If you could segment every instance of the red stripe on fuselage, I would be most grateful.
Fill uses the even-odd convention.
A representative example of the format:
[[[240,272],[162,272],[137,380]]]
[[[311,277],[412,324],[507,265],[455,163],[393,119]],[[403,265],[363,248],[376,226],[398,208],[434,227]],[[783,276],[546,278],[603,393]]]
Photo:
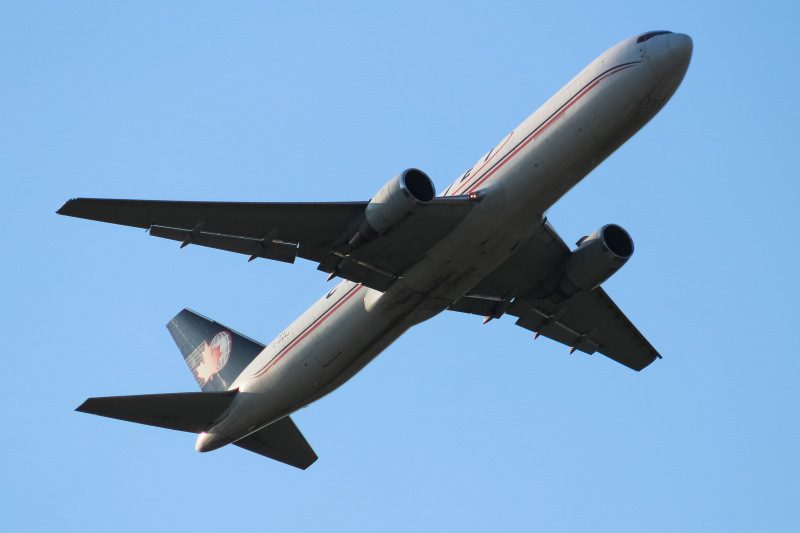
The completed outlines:
[[[297,337],[292,341],[262,368],[251,376],[251,378],[260,377],[270,370],[281,359],[292,349],[325,321],[329,317],[363,287],[363,285],[358,285],[347,293],[335,304],[318,318]]]
[[[494,166],[487,171],[485,175],[479,177],[472,185],[468,185],[468,189],[465,195],[473,192],[526,146],[547,129],[570,108],[603,80],[641,62],[637,62],[625,63],[612,68],[601,74],[587,84],[541,124],[508,153],[503,156]],[[458,190],[464,187],[459,185]]]
[[[495,156],[501,152],[504,147],[514,134],[513,130],[507,137],[500,147],[491,155],[491,157],[486,159],[480,169],[474,173],[478,175],[489,163]],[[469,182],[465,183],[467,184],[459,185],[452,194],[454,196],[458,194],[462,187],[469,186]]]

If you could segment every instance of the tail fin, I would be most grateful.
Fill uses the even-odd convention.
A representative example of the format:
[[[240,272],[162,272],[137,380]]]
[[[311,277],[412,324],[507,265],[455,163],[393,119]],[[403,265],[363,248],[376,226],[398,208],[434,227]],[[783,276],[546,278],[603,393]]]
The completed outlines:
[[[189,309],[184,309],[167,324],[168,329],[203,392],[215,392],[226,391],[243,370],[266,347],[261,344]]]

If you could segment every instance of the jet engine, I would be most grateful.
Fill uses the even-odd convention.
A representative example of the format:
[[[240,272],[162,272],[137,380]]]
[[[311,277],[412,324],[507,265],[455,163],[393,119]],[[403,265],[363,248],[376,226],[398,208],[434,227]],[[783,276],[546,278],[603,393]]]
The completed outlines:
[[[580,240],[577,248],[573,250],[564,267],[564,274],[558,284],[558,292],[567,297],[571,296],[580,291],[589,291],[600,285],[623,266],[631,256],[634,249],[633,242],[628,233],[618,225],[609,224],[602,227],[591,235]]]
[[[357,233],[360,239],[371,240],[385,232],[402,220],[403,218],[431,202],[435,196],[435,188],[431,179],[423,172],[417,169],[408,169],[396,176],[383,186],[367,205],[364,218],[359,225]]]

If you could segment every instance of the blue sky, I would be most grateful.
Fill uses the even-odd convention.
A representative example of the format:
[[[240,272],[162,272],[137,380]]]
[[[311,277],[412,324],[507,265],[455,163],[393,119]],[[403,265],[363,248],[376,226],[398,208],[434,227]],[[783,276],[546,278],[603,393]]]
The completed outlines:
[[[797,525],[800,352],[796,341],[799,257],[795,226],[798,198],[797,4],[589,2],[319,3],[83,2],[5,3],[0,12],[0,155],[6,387],[0,465],[5,493],[0,509],[7,530],[162,531],[256,527],[276,531],[576,531],[790,531]],[[633,259],[604,287],[665,358],[638,374],[601,356],[568,355],[569,349],[515,326],[511,317],[482,326],[480,318],[446,313],[408,332],[343,388],[293,417],[321,458],[305,473],[232,447],[204,455],[193,452],[194,436],[73,413],[88,396],[193,391],[197,386],[163,325],[187,306],[266,343],[330,287],[312,263],[248,262],[242,257],[151,238],[144,231],[55,216],[62,202],[75,196],[199,200],[337,201],[369,199],[394,174],[413,165],[429,173],[440,191],[604,50],[626,38],[654,28],[685,32],[695,39],[694,59],[682,86],[661,114],[549,211],[549,219],[568,243],[610,221],[626,227],[637,245]]]

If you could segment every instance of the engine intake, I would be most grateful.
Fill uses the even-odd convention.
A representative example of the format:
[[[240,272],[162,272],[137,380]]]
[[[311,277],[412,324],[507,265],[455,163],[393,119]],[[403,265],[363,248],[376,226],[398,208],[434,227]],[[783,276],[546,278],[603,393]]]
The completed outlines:
[[[435,196],[435,188],[432,181],[424,172],[412,168],[400,173],[383,186],[367,205],[364,219],[359,226],[358,231],[362,238],[370,240],[387,231],[407,216],[432,201]]]
[[[571,254],[564,267],[564,275],[559,283],[559,292],[568,297],[573,295],[580,291],[589,291],[599,286],[622,267],[632,255],[634,250],[633,241],[627,232],[619,226],[614,224],[609,224],[602,227],[591,235],[579,241],[578,246]]]

